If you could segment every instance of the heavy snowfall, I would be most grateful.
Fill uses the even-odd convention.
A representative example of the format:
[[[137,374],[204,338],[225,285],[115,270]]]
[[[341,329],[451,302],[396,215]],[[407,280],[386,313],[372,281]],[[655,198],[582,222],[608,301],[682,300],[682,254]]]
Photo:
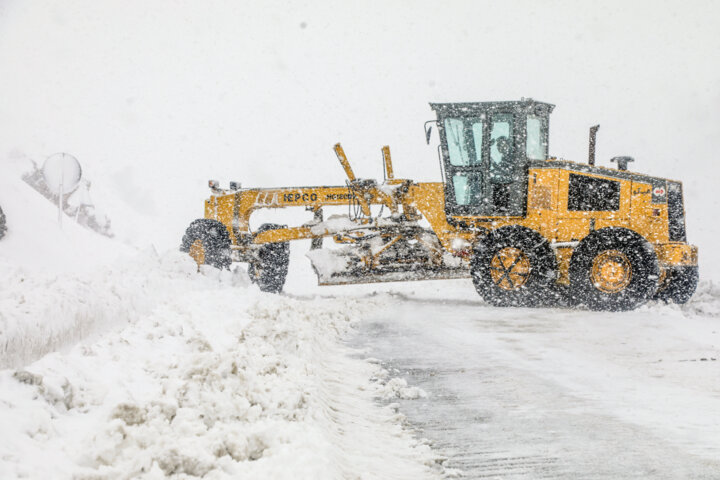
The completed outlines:
[[[338,3],[48,0],[44,2],[3,1],[0,5],[0,213],[0,323],[0,479],[424,479],[459,478],[720,479],[720,273],[716,147],[720,125],[720,66],[711,60],[720,47],[716,25],[720,10],[714,2],[579,2],[388,2]],[[420,126],[433,117],[427,102],[515,100],[528,96],[557,105],[550,121],[550,154],[580,162],[587,161],[587,127],[599,123],[597,163],[609,167],[610,156],[633,155],[632,170],[684,182],[687,237],[700,250],[700,284],[686,305],[651,302],[630,312],[592,312],[582,308],[498,308],[482,302],[469,278],[320,287],[306,257],[310,241],[291,242],[289,277],[281,294],[264,293],[249,281],[244,263],[222,270],[198,265],[178,248],[187,224],[202,216],[208,178],[250,186],[343,185],[345,178],[331,147],[341,140],[359,178],[382,178],[381,145],[391,145],[396,175],[418,181],[441,181],[436,138],[427,146]],[[84,177],[61,212],[38,184],[39,167],[58,151],[78,158]],[[301,208],[257,212],[251,227],[267,222],[299,225],[313,217]]]

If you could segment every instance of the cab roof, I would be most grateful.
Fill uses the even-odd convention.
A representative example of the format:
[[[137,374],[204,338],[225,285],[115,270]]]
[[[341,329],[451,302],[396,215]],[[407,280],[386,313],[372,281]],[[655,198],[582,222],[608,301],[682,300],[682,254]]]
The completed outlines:
[[[463,116],[474,116],[485,113],[497,112],[500,113],[531,113],[544,116],[550,114],[556,105],[534,100],[530,98],[523,98],[518,101],[471,102],[455,103],[430,103],[431,108],[437,113],[438,117]]]

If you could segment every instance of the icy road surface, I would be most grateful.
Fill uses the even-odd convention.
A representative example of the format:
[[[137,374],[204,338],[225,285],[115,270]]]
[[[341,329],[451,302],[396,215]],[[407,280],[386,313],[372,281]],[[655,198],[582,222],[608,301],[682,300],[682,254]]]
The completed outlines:
[[[658,479],[719,479],[720,471],[720,320],[714,312],[703,311],[703,298],[710,299],[708,292],[698,293],[696,305],[680,308],[656,305],[631,313],[600,313],[550,309],[498,309],[483,305],[469,285],[456,281],[437,283],[438,288],[400,286],[382,309],[369,316],[350,343],[363,348],[393,374],[426,391],[428,398],[400,400],[400,412],[448,458],[445,466],[462,470],[466,478],[534,479],[538,478],[599,479],[649,478]]]

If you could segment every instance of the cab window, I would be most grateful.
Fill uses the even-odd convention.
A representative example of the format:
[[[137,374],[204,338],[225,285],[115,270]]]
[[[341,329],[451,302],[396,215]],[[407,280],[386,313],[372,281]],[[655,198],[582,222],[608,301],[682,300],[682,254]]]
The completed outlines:
[[[497,114],[492,117],[490,141],[490,182],[503,184],[512,182],[515,165],[513,151],[512,114]]]
[[[464,122],[460,119],[449,118],[445,120],[445,126],[450,162],[454,166],[465,166],[469,164],[469,159],[464,136]]]
[[[448,151],[451,165],[456,166],[476,166],[481,164],[483,126],[481,119],[465,119],[449,118],[445,120],[445,127],[448,146]],[[471,136],[472,142],[469,142]]]
[[[547,157],[547,147],[548,147],[543,135],[542,120],[540,117],[533,115],[527,115],[527,122],[526,147],[526,153],[528,160],[545,160]]]
[[[455,200],[457,205],[465,205],[480,204],[482,200],[482,193],[481,174],[477,173],[457,173],[452,177],[453,183],[453,189],[455,193]]]

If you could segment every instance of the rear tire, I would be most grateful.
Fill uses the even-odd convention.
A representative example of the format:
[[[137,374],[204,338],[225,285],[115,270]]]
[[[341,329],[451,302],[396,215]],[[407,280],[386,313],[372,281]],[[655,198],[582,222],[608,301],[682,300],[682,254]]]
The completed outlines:
[[[698,266],[693,266],[689,267],[681,267],[667,271],[667,276],[659,288],[654,298],[668,303],[673,302],[679,304],[684,304],[688,302],[696,290],[699,278]]]
[[[261,291],[272,293],[280,293],[285,283],[288,271],[289,261],[289,242],[279,242],[262,244],[258,250],[256,260],[249,263],[248,268],[248,275],[253,283],[256,283]],[[286,227],[282,225],[271,224],[262,224],[258,230],[257,233]]]
[[[557,269],[555,256],[547,240],[535,231],[521,226],[506,226],[493,231],[476,245],[475,252],[471,265],[471,274],[475,288],[481,297],[490,304],[497,306],[535,306],[547,301],[548,295],[556,279]]]
[[[219,269],[228,269],[232,262],[231,255],[231,243],[229,234],[225,226],[221,222],[210,219],[198,219],[191,223],[182,239],[180,251],[189,253],[198,265],[210,265]]]
[[[582,240],[573,253],[570,263],[570,291],[575,300],[593,310],[604,311],[625,311],[634,309],[647,302],[654,295],[658,285],[659,269],[657,258],[652,245],[636,232],[625,228],[609,227],[592,232]]]

